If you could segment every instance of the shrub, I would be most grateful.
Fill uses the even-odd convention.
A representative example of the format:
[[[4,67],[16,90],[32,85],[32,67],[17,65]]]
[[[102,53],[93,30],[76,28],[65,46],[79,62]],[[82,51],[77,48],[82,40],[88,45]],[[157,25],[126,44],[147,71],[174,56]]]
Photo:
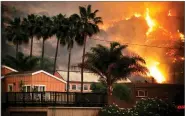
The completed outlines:
[[[160,99],[154,98],[149,98],[147,99],[143,99],[137,102],[135,107],[134,108],[134,112],[139,114],[141,116],[174,116],[177,110],[176,109],[175,105],[172,103],[168,101],[164,101]]]
[[[160,99],[154,98],[149,98],[147,99],[143,99],[136,103],[136,104],[133,108],[127,109],[121,109],[116,105],[115,104],[106,106],[107,107],[103,107],[99,113],[99,116],[175,116],[177,112],[175,105],[167,101],[164,101]]]
[[[115,84],[113,87],[113,96],[117,97],[118,99],[127,101],[130,100],[130,96],[131,92],[129,88],[125,85],[121,84]]]
[[[114,105],[108,105],[102,108],[99,113],[99,116],[123,116],[125,114],[125,110],[119,108],[117,105],[113,104]]]
[[[90,89],[91,87],[92,92],[99,93],[99,92],[104,93],[108,92],[107,91],[107,89],[105,85],[101,83],[92,83]]]

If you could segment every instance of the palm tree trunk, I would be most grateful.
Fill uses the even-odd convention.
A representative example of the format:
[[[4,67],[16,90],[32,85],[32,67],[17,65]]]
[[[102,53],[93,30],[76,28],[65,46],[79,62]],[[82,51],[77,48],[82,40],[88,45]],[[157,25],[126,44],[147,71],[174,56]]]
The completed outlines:
[[[54,65],[53,72],[54,75],[56,68],[56,64],[58,52],[59,43],[59,39],[57,39],[57,45],[55,55]]]
[[[41,69],[43,69],[43,64],[44,52],[44,47],[45,39],[43,38],[42,51],[41,64]]]
[[[108,99],[107,103],[109,104],[112,104],[112,86],[111,85],[107,85],[107,91],[108,98],[107,101]]]
[[[17,41],[16,46],[16,60],[18,56],[18,51],[19,43]]]
[[[33,35],[31,39],[31,44],[30,53],[30,57],[32,57],[32,53],[33,45]]]
[[[69,82],[70,72],[69,74],[70,70],[70,66],[71,56],[71,48],[69,48],[69,52],[68,63],[68,67],[67,80],[67,103],[68,103],[69,89]]]
[[[84,66],[83,68],[84,62],[85,53],[86,43],[86,36],[84,36],[84,41],[83,52],[82,61],[81,74],[81,94],[83,91],[83,72]]]

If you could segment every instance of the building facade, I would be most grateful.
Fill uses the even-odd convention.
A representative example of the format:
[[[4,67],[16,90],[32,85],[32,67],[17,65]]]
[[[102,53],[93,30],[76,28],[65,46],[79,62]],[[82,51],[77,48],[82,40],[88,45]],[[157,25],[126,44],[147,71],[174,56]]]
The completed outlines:
[[[120,106],[121,107],[134,107],[132,106],[136,104],[136,102],[144,98],[157,98],[165,100],[174,101],[176,97],[180,98],[184,98],[184,96],[176,96],[181,92],[183,92],[180,90],[184,90],[184,85],[174,84],[166,84],[150,83],[126,83],[127,87],[130,88],[131,92],[130,99],[129,101],[119,100],[117,98],[113,97],[111,98],[111,102],[113,102]],[[124,82],[123,84],[125,84]]]
[[[5,92],[18,92],[23,91],[27,92],[36,91],[52,91],[61,92],[65,92],[66,85],[66,81],[65,81],[62,79],[47,72],[42,70],[38,71],[28,72],[19,72],[11,71],[13,72],[7,71],[9,69],[6,67],[2,67],[2,72],[3,76],[2,81],[2,91]]]
[[[80,92],[81,90],[81,72],[77,72],[77,71],[75,72],[70,72],[69,79],[69,91],[72,92]],[[83,75],[84,75],[83,84],[83,92],[91,92],[91,88],[90,87],[92,83],[96,83],[99,82],[99,77],[96,75],[92,73],[88,72],[84,72]],[[55,73],[57,76],[63,78],[66,82],[67,80],[67,72],[65,71],[57,71],[57,73]],[[125,80],[120,81],[117,83],[131,83],[131,82],[128,78]]]

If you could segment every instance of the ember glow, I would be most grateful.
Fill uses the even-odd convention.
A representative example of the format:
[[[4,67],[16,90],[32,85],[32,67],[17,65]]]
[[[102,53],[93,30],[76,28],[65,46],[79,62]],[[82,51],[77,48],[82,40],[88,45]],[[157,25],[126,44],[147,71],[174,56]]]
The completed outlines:
[[[179,31],[178,29],[179,36],[182,41],[184,41],[185,38],[183,34],[179,32]]]
[[[170,11],[169,9],[168,16],[172,16],[171,11],[171,9]]]
[[[139,17],[141,17],[141,14],[137,13],[135,13],[134,16],[138,18]]]

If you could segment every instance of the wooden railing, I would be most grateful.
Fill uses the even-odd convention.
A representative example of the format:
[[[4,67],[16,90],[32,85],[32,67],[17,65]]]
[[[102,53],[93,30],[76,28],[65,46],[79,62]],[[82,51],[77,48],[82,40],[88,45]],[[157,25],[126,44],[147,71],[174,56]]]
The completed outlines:
[[[107,104],[107,95],[103,93],[68,93],[68,100],[67,97],[67,92],[5,92],[7,93],[2,93],[2,104],[6,106],[69,106],[78,107],[76,106],[83,107],[101,107]]]

